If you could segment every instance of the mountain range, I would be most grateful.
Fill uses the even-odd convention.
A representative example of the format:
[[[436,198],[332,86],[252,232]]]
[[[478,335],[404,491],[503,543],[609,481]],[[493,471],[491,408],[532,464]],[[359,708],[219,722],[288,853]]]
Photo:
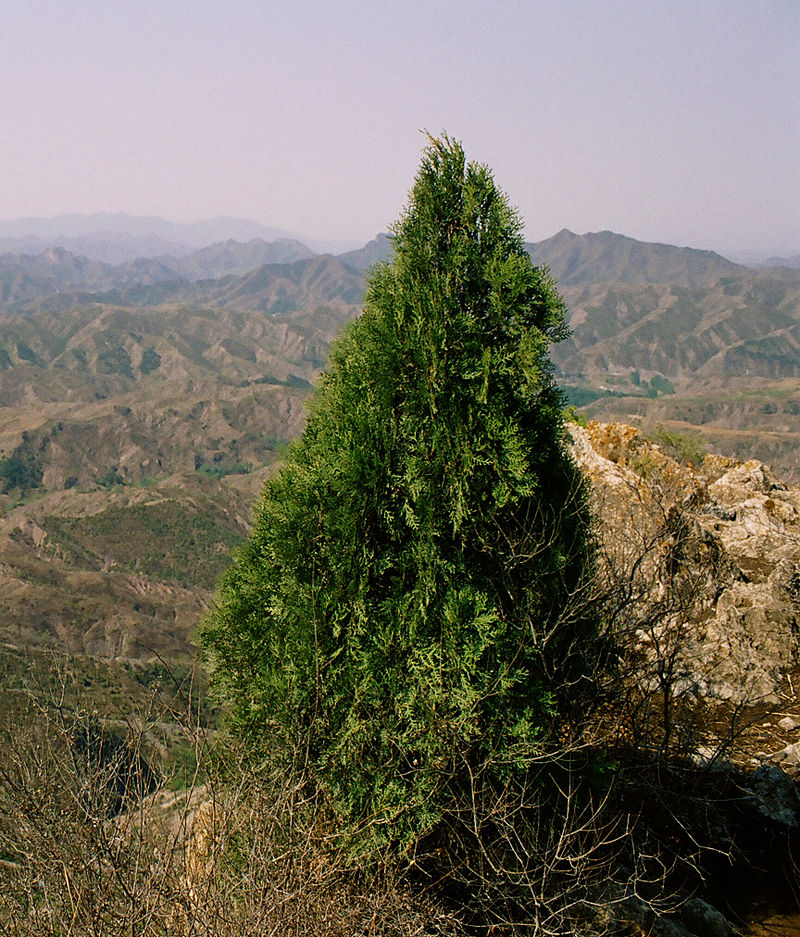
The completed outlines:
[[[38,253],[50,247],[63,247],[71,252],[117,265],[138,258],[165,255],[182,256],[209,245],[227,241],[301,239],[296,234],[246,219],[222,217],[189,223],[174,222],[158,217],[135,216],[122,213],[96,213],[92,214],[71,214],[48,218],[26,218],[0,222],[0,252]],[[335,244],[301,238],[318,252],[337,248]]]
[[[800,272],[788,267],[756,270],[734,263],[713,252],[646,243],[608,232],[578,236],[565,230],[544,241],[526,246],[534,260],[550,267],[567,302],[573,335],[553,353],[564,383],[595,386],[628,385],[630,372],[682,381],[758,377],[773,379],[796,377],[800,370],[800,335],[797,309]],[[0,254],[0,310],[29,316],[95,303],[146,307],[176,303],[273,315],[299,311],[310,304],[331,299],[358,306],[367,267],[391,255],[391,239],[382,234],[361,249],[336,256],[318,255],[299,241],[288,239],[217,243],[182,256],[143,257],[116,266],[72,254],[63,248],[50,248],[38,254]]]
[[[170,253],[161,250],[174,233],[162,228],[156,253],[112,263],[49,244],[43,250],[0,253],[0,490],[0,622],[0,639],[16,646],[55,643],[108,657],[141,658],[153,646],[188,655],[188,638],[232,549],[247,530],[250,504],[304,420],[304,403],[337,332],[359,312],[368,266],[391,256],[391,240],[383,233],[360,249],[333,256],[286,237],[233,238]],[[609,232],[581,235],[565,231],[527,248],[535,261],[549,266],[567,303],[572,336],[552,350],[556,377],[584,414],[688,433],[706,448],[771,461],[787,477],[796,476],[800,413],[800,271],[789,268],[751,269],[708,251],[641,242]]]

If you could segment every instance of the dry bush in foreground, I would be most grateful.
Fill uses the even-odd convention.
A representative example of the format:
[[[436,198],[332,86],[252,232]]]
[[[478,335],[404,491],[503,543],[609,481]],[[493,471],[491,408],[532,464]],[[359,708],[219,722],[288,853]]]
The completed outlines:
[[[41,699],[32,694],[27,718],[5,731],[0,762],[0,935],[6,937],[90,936],[95,937],[176,937],[283,934],[335,937],[356,934],[395,937],[417,934],[456,934],[454,922],[425,898],[412,897],[390,876],[353,874],[324,825],[319,805],[303,801],[296,771],[247,767],[234,751],[212,746],[204,731],[188,716],[182,721],[174,709],[129,720],[123,730],[66,703],[69,688],[63,683],[61,692]],[[168,790],[168,778],[150,766],[165,730],[184,733],[185,741],[195,746],[204,783],[174,793]]]
[[[400,864],[375,857],[368,867],[354,863],[334,825],[333,812],[304,772],[305,751],[261,766],[219,741],[212,744],[192,717],[156,709],[116,727],[76,706],[64,672],[60,681],[31,694],[27,717],[5,732],[0,772],[0,933],[5,937],[173,935],[292,935],[400,937],[524,931],[545,934],[585,933],[591,904],[597,904],[626,832],[625,823],[608,820],[602,785],[595,792],[566,761],[555,783],[551,766],[534,765],[528,788],[498,787],[491,772],[472,771],[470,786],[437,833],[420,842],[416,854]],[[155,769],[158,739],[179,730],[196,749],[204,783],[176,793],[167,790],[168,777]],[[587,760],[576,747],[573,767]]]

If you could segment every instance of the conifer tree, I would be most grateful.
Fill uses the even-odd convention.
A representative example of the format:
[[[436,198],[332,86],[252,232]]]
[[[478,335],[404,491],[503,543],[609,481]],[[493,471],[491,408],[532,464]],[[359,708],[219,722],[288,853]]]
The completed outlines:
[[[523,246],[520,220],[484,166],[466,161],[461,145],[445,137],[430,140],[403,215],[393,229],[395,258],[370,272],[362,314],[335,345],[310,407],[306,429],[256,506],[253,532],[224,579],[201,634],[216,685],[230,703],[237,730],[266,751],[297,750],[356,841],[407,846],[437,825],[479,771],[485,783],[507,785],[524,776],[541,748],[541,737],[583,675],[582,651],[592,642],[593,622],[575,607],[591,558],[588,517],[579,472],[564,450],[560,395],[551,376],[548,347],[565,336],[564,305],[548,272],[533,265]]]

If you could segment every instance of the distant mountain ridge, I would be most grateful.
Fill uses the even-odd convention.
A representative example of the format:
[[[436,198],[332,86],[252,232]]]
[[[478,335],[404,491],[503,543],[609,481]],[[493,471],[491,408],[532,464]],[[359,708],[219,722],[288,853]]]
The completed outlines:
[[[800,269],[800,254],[796,254],[788,257],[772,257],[758,264],[758,266],[763,268],[780,267],[786,267],[794,269]]]
[[[749,269],[712,251],[641,241],[608,231],[578,235],[565,228],[551,237],[539,242],[528,242],[525,246],[535,263],[547,265],[561,287],[593,283],[624,283],[631,284],[664,283],[687,286],[700,286],[715,283],[719,278]],[[391,237],[382,232],[362,248],[339,255],[341,259],[364,272],[374,263],[390,259],[393,252]]]
[[[214,243],[181,258],[163,258],[164,262],[187,280],[211,279],[231,275],[242,275],[266,264],[284,264],[313,257],[317,254],[303,243],[293,238],[282,238],[270,241],[258,238],[243,242],[231,239],[221,243]]]
[[[123,269],[81,256],[76,256],[62,248],[52,247],[38,254],[0,254],[0,304],[5,307],[43,297],[65,290],[106,290],[122,284],[133,285],[142,275],[142,271],[128,273]]]
[[[286,239],[304,241],[313,252],[337,249],[336,245],[312,238],[304,238],[292,232],[246,219],[222,217],[187,223],[176,222],[153,216],[136,216],[123,213],[96,213],[92,214],[70,214],[47,218],[25,218],[0,222],[0,252],[38,253],[50,247],[62,247],[74,253],[105,262],[119,264],[144,257],[181,256],[211,245],[232,240],[239,242],[258,240],[270,242]]]
[[[608,231],[578,235],[564,229],[545,241],[525,245],[535,263],[548,266],[561,287],[598,283],[624,283],[629,284],[662,283],[684,286],[703,286],[717,281],[720,277],[730,275],[743,269],[715,252],[642,241]]]
[[[47,232],[51,228],[62,232],[50,238],[62,241],[54,247],[86,258],[122,268],[119,286],[129,282],[131,275],[140,277],[141,284],[168,279],[194,280],[246,273],[265,263],[284,263],[313,256],[317,251],[298,238],[252,223],[228,219],[184,225],[154,219],[99,215],[95,216],[66,216],[62,219],[34,219],[0,223],[0,253],[22,255],[43,254],[49,243],[41,233],[28,234],[16,241],[7,236],[15,231]],[[640,241],[607,231],[578,235],[564,229],[548,239],[525,245],[535,262],[547,264],[562,287],[600,282],[631,283],[667,283],[690,286],[706,285],[744,268],[713,252]],[[364,246],[338,255],[341,260],[363,273],[374,263],[391,258],[392,238],[382,232]],[[134,239],[128,242],[107,240],[118,233]],[[92,229],[92,224],[117,223],[108,230]],[[208,235],[222,231],[228,236],[209,242]],[[154,275],[147,260],[157,262],[162,268]],[[125,254],[124,260],[108,261],[107,256]],[[134,222],[132,235],[125,232],[125,225]],[[139,249],[135,256],[128,256],[132,245]],[[95,284],[88,282],[82,285],[92,289]]]
[[[359,305],[363,295],[364,279],[359,272],[331,255],[313,255],[288,263],[273,263],[263,264],[243,274],[194,281],[172,280],[155,284],[150,292],[140,287],[132,287],[98,295],[94,300],[128,306],[145,307],[176,302],[216,309],[229,309],[241,313],[248,312],[271,315],[287,314],[318,304]]]
[[[247,528],[247,507],[304,421],[304,402],[326,361],[331,341],[361,308],[367,268],[392,256],[392,239],[382,233],[358,250],[331,257],[293,239],[225,239],[181,254],[161,252],[112,264],[58,248],[0,254],[0,458],[36,468],[33,496],[0,483],[0,544],[3,556],[0,636],[9,641],[43,640],[108,656],[142,654],[134,645],[153,646],[186,634],[206,600],[229,543]],[[694,428],[720,451],[758,457],[794,472],[800,443],[800,272],[787,269],[753,270],[710,252],[641,242],[608,232],[584,235],[563,231],[528,248],[536,262],[549,264],[565,299],[572,336],[552,349],[556,378],[586,414],[635,422]],[[177,575],[186,538],[200,532],[190,579]]]
[[[14,238],[32,236],[47,239],[55,237],[78,237],[107,239],[111,237],[157,237],[169,242],[184,244],[197,248],[226,239],[247,240],[258,238],[272,240],[294,236],[290,232],[245,219],[222,217],[187,223],[176,222],[155,216],[137,216],[121,213],[67,214],[48,218],[32,217],[0,222],[0,238]]]
[[[361,248],[338,255],[342,261],[349,264],[363,273],[371,266],[376,263],[389,260],[394,252],[391,239],[386,233],[379,233],[376,237]]]
[[[699,377],[725,381],[738,374],[772,380],[800,376],[800,273],[786,267],[757,270],[736,264],[711,251],[647,243],[606,231],[579,236],[565,229],[547,240],[526,245],[534,261],[549,266],[567,303],[571,337],[552,351],[563,382],[593,386],[626,383],[631,372],[689,382]],[[173,303],[271,316],[292,314],[307,307],[333,303],[358,308],[364,290],[364,270],[393,254],[391,238],[382,233],[361,248],[336,257],[317,254],[296,239],[235,241],[230,239],[180,257],[142,258],[115,266],[73,255],[62,248],[52,248],[37,255],[7,254],[0,256],[0,311],[30,315],[63,312],[91,303],[144,308]]]
[[[64,249],[73,254],[113,265],[117,265],[143,258],[150,258],[162,255],[181,256],[191,252],[192,248],[154,236],[103,237],[101,234],[94,237],[76,237],[54,236],[48,238],[29,235],[21,237],[0,237],[0,254],[6,253],[32,255],[37,255],[51,248]]]
[[[138,290],[141,299],[132,298],[133,302],[143,301],[148,293],[142,289],[169,283],[173,284],[170,288],[150,293],[165,296],[183,289],[187,283],[247,274],[265,265],[278,265],[320,257],[298,240],[282,239],[271,242],[256,239],[244,243],[233,241],[211,245],[182,257],[167,256],[151,258],[145,257],[115,265],[72,254],[63,248],[49,248],[39,253],[0,253],[0,310],[22,311],[27,303],[55,294],[72,293],[79,302],[82,294],[130,290]]]

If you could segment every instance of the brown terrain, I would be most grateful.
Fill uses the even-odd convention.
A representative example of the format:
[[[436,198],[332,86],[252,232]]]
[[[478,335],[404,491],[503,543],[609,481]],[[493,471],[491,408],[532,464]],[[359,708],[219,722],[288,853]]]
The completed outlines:
[[[21,687],[44,648],[68,653],[95,702],[125,684],[123,707],[162,664],[186,672],[195,654],[190,640],[233,551],[249,531],[250,505],[303,423],[305,402],[337,332],[358,313],[365,267],[388,254],[389,242],[382,238],[342,258],[314,255],[287,241],[273,254],[262,244],[225,243],[181,258],[147,258],[117,266],[57,251],[0,256],[0,669],[6,686]],[[800,774],[800,707],[794,690],[800,678],[800,500],[796,457],[800,428],[800,273],[786,269],[752,271],[709,252],[643,244],[605,232],[581,237],[563,232],[530,249],[535,259],[550,265],[569,306],[573,337],[553,351],[557,377],[584,416],[604,421],[570,425],[573,452],[591,480],[599,534],[600,580],[613,615],[631,695],[641,702],[634,716],[610,720],[618,745],[646,731],[649,744],[677,754],[706,780],[722,763],[736,769],[749,815],[762,818],[770,836],[797,837],[800,803],[791,780]],[[762,934],[768,918],[775,933],[800,933],[785,889],[771,896],[761,878],[747,912],[709,893],[676,930],[651,922],[637,932],[668,935],[732,934],[728,916],[744,934]]]
[[[337,331],[358,312],[365,268],[390,254],[391,242],[381,235],[361,250],[337,257],[315,255],[294,241],[229,241],[178,257],[143,258],[116,266],[53,248],[39,254],[0,255],[0,467],[11,458],[24,477],[6,477],[0,497],[0,558],[3,580],[3,638],[12,645],[47,644],[125,658],[147,657],[147,647],[190,655],[187,640],[235,543],[247,532],[250,504],[287,443],[302,429],[305,400]],[[535,260],[549,265],[567,301],[573,336],[553,350],[558,379],[587,415],[608,421],[621,418],[654,438],[676,432],[698,449],[764,461],[789,482],[797,478],[796,445],[800,435],[800,352],[793,336],[800,328],[800,273],[786,268],[750,270],[710,252],[643,243],[606,232],[581,236],[565,231],[529,248]]]

